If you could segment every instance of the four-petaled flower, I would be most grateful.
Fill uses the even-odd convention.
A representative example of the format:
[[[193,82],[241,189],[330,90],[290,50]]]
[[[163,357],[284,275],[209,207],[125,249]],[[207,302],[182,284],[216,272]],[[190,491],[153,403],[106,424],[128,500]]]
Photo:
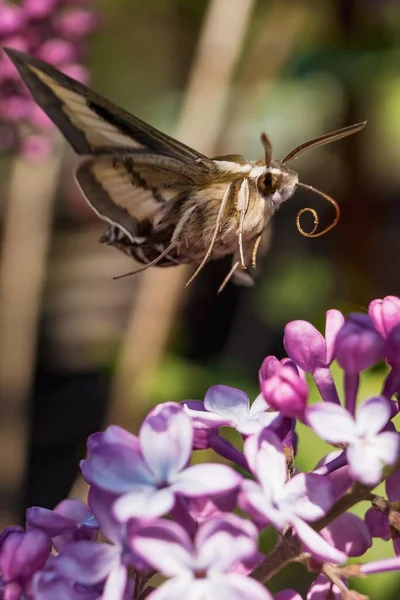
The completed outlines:
[[[391,404],[384,396],[369,398],[359,406],[356,417],[343,407],[327,403],[319,403],[307,408],[306,417],[309,424],[321,438],[335,445],[345,445],[347,458],[350,469],[350,473],[355,480],[367,485],[376,485],[380,480],[384,464],[393,465],[399,456],[400,441],[399,434],[393,431],[383,431],[391,416]]]
[[[330,481],[325,477],[313,474],[298,474],[287,480],[287,463],[278,438],[271,431],[265,430],[258,436],[251,436],[245,443],[245,454],[251,470],[256,478],[256,482],[248,479],[243,481],[239,502],[241,508],[247,512],[257,521],[272,525],[281,532],[292,526],[299,537],[307,548],[318,560],[341,563],[346,560],[346,555],[326,542],[306,521],[314,521],[324,516],[332,505],[334,499]]]
[[[258,531],[253,524],[233,514],[211,519],[201,525],[192,541],[186,531],[176,523],[161,519],[133,530],[130,541],[133,552],[147,561],[158,571],[170,579],[150,594],[150,600],[175,600],[179,598],[187,600],[214,600],[221,598],[256,600],[272,600],[272,595],[257,581],[240,573],[241,562],[251,557],[257,552]]]
[[[130,441],[113,443],[99,441],[89,444],[89,456],[82,464],[82,472],[87,481],[104,490],[119,496],[113,508],[116,517],[120,522],[125,522],[132,518],[157,517],[169,513],[174,506],[177,496],[192,497],[212,496],[235,490],[240,484],[241,476],[229,467],[221,464],[200,464],[188,466],[192,450],[193,428],[189,417],[180,406],[173,403],[164,403],[152,410],[144,421],[139,433],[139,444],[134,444]]]

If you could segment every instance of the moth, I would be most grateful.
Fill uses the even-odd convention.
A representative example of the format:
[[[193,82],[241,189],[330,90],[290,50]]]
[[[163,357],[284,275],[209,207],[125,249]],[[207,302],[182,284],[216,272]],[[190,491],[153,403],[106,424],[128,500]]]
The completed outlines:
[[[304,208],[297,214],[297,227],[304,236],[313,237],[322,235],[335,226],[339,218],[339,207],[331,197],[316,189],[300,182],[296,172],[285,165],[308,149],[338,140],[360,131],[367,123],[361,122],[312,139],[295,148],[282,160],[273,160],[270,140],[266,134],[260,135],[265,158],[251,162],[239,154],[210,158],[152,127],[46,63],[7,47],[5,51],[15,65],[37,103],[55,124],[77,154],[83,157],[76,171],[76,179],[89,204],[99,217],[110,224],[99,241],[115,247],[143,265],[136,273],[153,266],[165,267],[188,263],[198,266],[186,285],[192,281],[208,261],[232,255],[232,267],[221,286],[220,291],[230,279],[248,286],[254,281],[249,271],[256,266],[257,251],[263,234],[280,205],[291,197],[298,187],[306,188],[322,196],[334,206],[336,213],[334,221],[320,232],[315,209]],[[307,211],[312,212],[314,226],[311,232],[305,232],[300,223],[300,216]]]

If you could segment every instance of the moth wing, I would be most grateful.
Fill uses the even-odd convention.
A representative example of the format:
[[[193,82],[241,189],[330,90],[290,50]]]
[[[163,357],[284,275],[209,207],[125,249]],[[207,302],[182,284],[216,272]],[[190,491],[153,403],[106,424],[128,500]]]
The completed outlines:
[[[119,148],[146,150],[174,157],[184,162],[198,161],[199,168],[207,169],[212,166],[212,161],[200,153],[152,127],[78,82],[66,75],[44,61],[31,57],[13,49],[3,49],[15,65],[24,81],[38,104],[60,130],[78,155],[107,153]]]
[[[121,228],[131,239],[139,234],[139,225],[146,222],[151,223],[155,214],[165,203],[174,201],[181,193],[189,188],[198,184],[198,175],[196,166],[184,165],[179,161],[173,158],[150,155],[139,153],[98,156],[84,161],[77,169],[76,178],[91,207],[102,219]]]

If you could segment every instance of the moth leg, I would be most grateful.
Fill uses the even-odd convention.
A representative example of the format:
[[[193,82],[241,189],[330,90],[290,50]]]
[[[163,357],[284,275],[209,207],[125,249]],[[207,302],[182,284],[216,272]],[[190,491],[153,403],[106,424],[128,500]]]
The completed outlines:
[[[244,221],[246,213],[246,208],[241,210],[240,214],[239,233],[239,246],[240,260],[242,268],[245,269],[247,268],[245,262],[243,246],[243,235]]]
[[[239,267],[240,263],[239,261],[235,261],[231,269],[226,276],[218,289],[217,294],[220,294],[224,289],[234,274],[237,268]]]
[[[226,206],[232,184],[233,183],[229,183],[222,199],[216,222],[212,238],[206,253],[200,264],[194,273],[191,277],[186,284],[186,288],[196,278],[199,273],[203,268],[210,256],[212,252],[217,236],[219,232],[219,228],[222,218],[225,207]]]
[[[157,263],[161,261],[169,252],[177,246],[177,242],[172,242],[162,253],[153,260],[147,264],[143,267],[131,272],[118,276],[114,277],[115,280],[127,277],[133,275],[137,274],[144,271],[153,266],[157,265]]]
[[[193,206],[186,210],[181,218],[177,224],[174,230],[171,240],[171,242],[176,242],[181,234],[184,227],[188,222],[191,216],[198,206],[194,205]]]
[[[262,237],[263,234],[260,234],[256,239],[254,245],[252,255],[252,267],[255,268],[256,268],[257,262],[257,255],[260,244]]]

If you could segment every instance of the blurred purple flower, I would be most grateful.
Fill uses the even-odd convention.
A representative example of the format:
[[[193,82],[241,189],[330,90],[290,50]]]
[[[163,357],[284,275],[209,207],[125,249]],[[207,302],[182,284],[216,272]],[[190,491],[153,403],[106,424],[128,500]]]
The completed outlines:
[[[116,443],[98,443],[90,448],[88,458],[82,462],[82,471],[86,480],[100,488],[120,496],[114,504],[114,514],[122,523],[133,517],[154,517],[167,514],[174,506],[176,495],[191,497],[211,496],[234,490],[239,486],[241,477],[229,467],[221,464],[199,464],[187,467],[192,451],[193,430],[190,419],[179,405],[171,403],[165,403],[159,405],[148,414],[139,432],[140,448]]]
[[[32,596],[35,600],[99,600],[99,592],[92,589],[77,586],[74,579],[68,579],[53,569],[47,569],[36,572],[32,580],[31,586]]]
[[[27,532],[21,531],[16,531],[10,528],[2,538],[0,549],[0,588],[2,591],[2,598],[9,600],[16,600],[27,591],[31,580],[36,571],[44,567],[51,551],[51,544],[49,539],[42,531],[36,530]]]
[[[278,438],[271,432],[265,430],[258,436],[253,436],[245,441],[245,455],[251,469],[258,481],[244,480],[242,484],[242,490],[239,496],[239,505],[255,519],[267,524],[271,523],[280,533],[291,525],[309,552],[319,560],[341,563],[346,560],[346,555],[329,544],[316,532],[305,521],[314,521],[324,516],[333,503],[333,496],[330,484],[327,478],[312,474],[298,474],[287,481],[287,463]]]
[[[237,566],[257,552],[258,532],[252,523],[234,515],[225,515],[211,520],[199,527],[193,542],[185,530],[176,523],[160,519],[133,531],[130,540],[133,551],[147,561],[158,571],[170,579],[150,594],[150,600],[175,600],[179,598],[203,598],[207,600],[218,598],[245,598],[249,600],[272,600],[272,597],[262,584],[237,572]]]
[[[320,403],[309,407],[306,412],[306,419],[315,432],[323,439],[333,444],[346,444],[346,454],[352,476],[355,480],[367,485],[374,485],[378,483],[382,475],[382,469],[385,464],[393,465],[398,458],[400,443],[399,433],[391,431],[382,431],[389,421],[391,416],[391,405],[384,396],[367,399],[358,409],[356,418],[347,410],[340,406],[329,403]]]
[[[99,523],[88,507],[82,501],[71,499],[66,499],[57,505],[54,510],[38,507],[32,507],[27,510],[26,515],[27,530],[39,529],[45,533],[52,541],[55,548],[60,551],[63,546],[71,541],[82,540],[92,540],[96,539],[99,529]]]
[[[98,14],[90,8],[91,0],[87,2],[85,7],[78,7],[79,1],[73,2],[69,0],[23,0],[19,6],[8,0],[0,0],[0,46],[7,46],[27,53],[53,64],[63,72],[85,83],[88,81],[88,71],[80,64],[86,53],[85,38],[99,26]],[[51,153],[53,124],[35,103],[11,62],[4,53],[0,51],[0,150],[18,149],[28,160],[38,161],[45,160]],[[28,133],[20,139],[18,125],[22,121],[28,125]],[[11,126],[14,136],[7,133]]]

